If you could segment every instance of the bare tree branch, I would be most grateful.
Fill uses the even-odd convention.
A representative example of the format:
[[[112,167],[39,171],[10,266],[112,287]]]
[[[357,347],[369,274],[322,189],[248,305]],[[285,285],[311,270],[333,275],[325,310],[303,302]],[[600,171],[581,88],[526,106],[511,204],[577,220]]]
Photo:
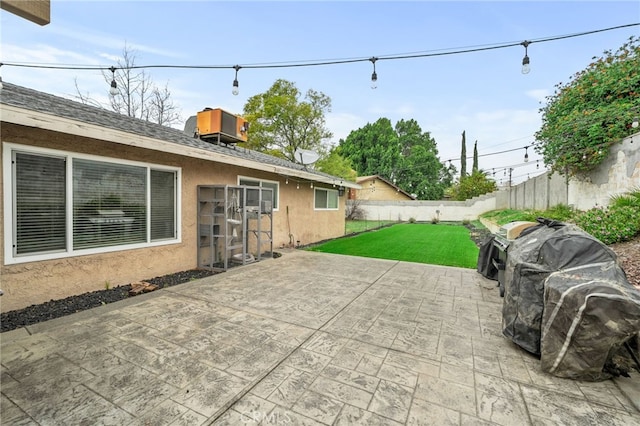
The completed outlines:
[[[109,104],[106,108],[110,109],[120,114],[167,126],[178,124],[183,121],[178,107],[171,98],[171,93],[168,87],[168,83],[162,88],[157,87],[151,77],[143,70],[135,69],[137,56],[136,51],[125,44],[122,54],[122,59],[118,60],[115,73],[108,70],[102,72],[105,82],[110,85],[113,79],[116,83],[116,94],[109,97]],[[83,103],[105,108],[101,103],[90,97],[89,93],[82,93],[76,82],[76,97]]]

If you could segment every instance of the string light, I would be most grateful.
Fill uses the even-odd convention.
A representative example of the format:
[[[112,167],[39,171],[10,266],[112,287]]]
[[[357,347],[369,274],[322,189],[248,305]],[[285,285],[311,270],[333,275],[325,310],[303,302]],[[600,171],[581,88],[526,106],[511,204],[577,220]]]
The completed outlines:
[[[525,163],[529,161],[528,148],[530,146],[525,146],[525,150],[524,161]]]
[[[239,93],[239,84],[237,78],[238,72],[242,67],[238,65],[236,65],[232,68],[235,70],[235,77],[233,83],[232,94],[234,95],[238,95]]]
[[[392,54],[379,57],[339,59],[331,60],[256,64],[240,66],[216,65],[167,65],[163,64],[153,65],[138,65],[127,67],[127,69],[149,69],[153,68],[182,69],[234,69],[236,73],[232,93],[239,94],[239,86],[237,82],[237,71],[242,68],[262,69],[273,68],[289,68],[345,64],[368,61],[374,65],[374,73],[371,78],[378,77],[375,73],[375,61],[382,60],[389,60],[412,59],[470,53],[507,48],[521,45],[525,47],[525,56],[523,60],[523,73],[530,72],[529,59],[527,55],[527,46],[533,43],[539,43],[584,36],[602,32],[637,26],[640,26],[640,23],[632,23],[585,32],[527,40],[523,42],[511,42],[477,47],[440,49],[436,51],[401,54]],[[47,69],[74,70],[111,70],[112,67],[81,65],[72,66],[66,65],[34,64],[30,63],[4,62],[3,66],[8,66]]]
[[[528,56],[528,46],[532,43],[529,41],[525,41],[520,44],[523,45],[525,49],[525,55],[522,61],[522,68],[521,70],[522,74],[528,74],[530,71],[530,60]]]
[[[109,70],[112,72],[112,81],[110,86],[109,93],[112,96],[116,96],[118,93],[117,84],[115,80],[115,74],[116,68],[112,66]]]
[[[376,71],[375,64],[378,59],[377,57],[372,57],[369,59],[372,63],[373,67],[373,72],[371,76],[371,89],[376,89],[377,87],[377,75]]]

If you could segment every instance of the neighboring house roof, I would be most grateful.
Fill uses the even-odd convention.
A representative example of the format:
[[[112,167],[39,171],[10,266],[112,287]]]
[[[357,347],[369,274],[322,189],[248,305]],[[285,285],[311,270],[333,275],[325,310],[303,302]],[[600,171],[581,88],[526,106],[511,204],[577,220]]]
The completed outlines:
[[[417,198],[415,197],[394,184],[386,179],[378,175],[371,175],[369,176],[362,176],[356,178],[356,183],[362,186],[366,182],[375,180],[379,180],[385,183],[395,189],[399,192],[408,197],[409,199],[414,200]]]
[[[307,168],[303,165],[241,147],[217,145],[191,136],[180,130],[133,118],[100,108],[8,83],[3,82],[3,87],[0,91],[0,121],[61,132],[186,156],[240,166],[313,181],[331,184],[341,183],[345,187],[359,188],[359,185],[328,174]]]

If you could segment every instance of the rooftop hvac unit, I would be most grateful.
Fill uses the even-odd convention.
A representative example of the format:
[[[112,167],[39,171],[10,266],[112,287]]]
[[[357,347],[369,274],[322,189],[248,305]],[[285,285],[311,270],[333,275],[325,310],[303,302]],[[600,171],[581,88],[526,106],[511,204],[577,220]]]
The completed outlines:
[[[234,144],[238,142],[246,142],[247,138],[248,122],[243,118],[227,112],[218,108],[217,109],[205,108],[204,110],[197,113],[197,133],[201,139],[210,140],[227,144]]]

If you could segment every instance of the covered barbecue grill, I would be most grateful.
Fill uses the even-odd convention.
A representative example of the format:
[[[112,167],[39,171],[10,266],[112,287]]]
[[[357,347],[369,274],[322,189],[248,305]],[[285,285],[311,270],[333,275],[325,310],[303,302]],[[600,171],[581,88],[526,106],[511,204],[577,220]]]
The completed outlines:
[[[610,248],[575,225],[539,218],[539,225],[530,228],[518,238],[512,241],[509,246],[505,271],[503,311],[503,334],[524,349],[540,356],[541,327],[544,305],[544,291],[545,281],[551,273],[574,267],[606,262],[617,262],[617,256]]]
[[[508,227],[482,245],[478,261],[478,271],[488,278],[497,279],[503,296],[502,319],[503,335],[525,350],[540,357],[543,371],[562,377],[586,380],[599,380],[610,377],[611,359],[625,347],[640,369],[640,364],[629,343],[640,336],[640,292],[627,281],[623,270],[618,264],[616,254],[607,246],[575,225],[540,218],[532,225],[522,227],[514,238],[510,238]]]
[[[500,288],[500,296],[504,296],[504,289],[505,269],[507,258],[507,253],[510,243],[520,235],[526,229],[538,224],[537,222],[521,221],[515,221],[504,225],[499,229],[498,233],[494,234],[484,242],[480,249],[477,267],[478,272],[487,278],[498,281],[498,285]]]

